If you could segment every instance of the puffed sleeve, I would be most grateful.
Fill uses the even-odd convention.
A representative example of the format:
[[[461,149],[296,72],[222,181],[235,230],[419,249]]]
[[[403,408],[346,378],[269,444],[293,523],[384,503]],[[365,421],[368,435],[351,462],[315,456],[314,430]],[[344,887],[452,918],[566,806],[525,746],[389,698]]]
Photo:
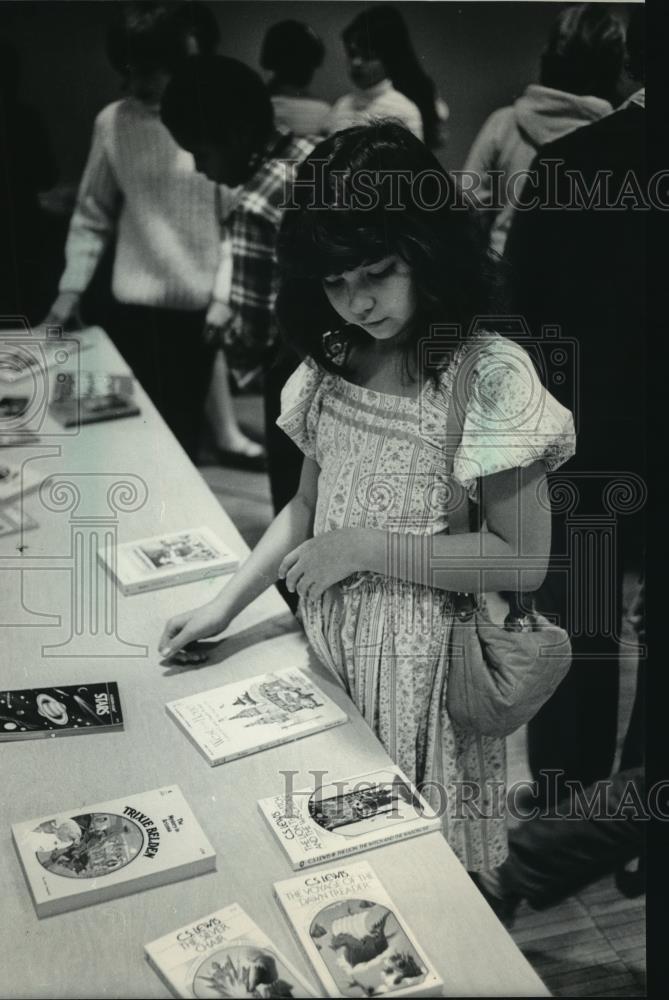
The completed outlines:
[[[572,414],[543,387],[531,359],[525,350],[517,344],[500,336],[493,336],[471,355],[467,377],[456,383],[465,407],[462,438],[454,458],[453,474],[474,497],[478,478],[508,469],[528,466],[538,460],[543,460],[548,472],[556,469],[575,453],[576,439]],[[466,385],[466,403],[462,395],[461,385]]]
[[[281,413],[276,422],[279,427],[288,435],[308,458],[317,459],[316,441],[318,421],[320,412],[320,392],[324,373],[310,358],[301,363],[285,384],[281,393]]]

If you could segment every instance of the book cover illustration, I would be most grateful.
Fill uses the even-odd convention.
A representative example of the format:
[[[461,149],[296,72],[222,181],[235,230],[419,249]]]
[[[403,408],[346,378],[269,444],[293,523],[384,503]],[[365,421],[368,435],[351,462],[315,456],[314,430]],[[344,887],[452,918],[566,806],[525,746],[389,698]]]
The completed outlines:
[[[163,788],[107,802],[22,822],[12,826],[13,839],[39,916],[49,915],[206,872],[215,868],[215,854],[177,785]]]
[[[296,870],[395,841],[440,829],[441,820],[397,767],[391,767],[379,771],[352,777],[310,789],[305,789],[259,800],[258,805],[266,820]]]
[[[363,862],[351,865],[331,868],[312,874],[275,883],[275,893],[328,995],[344,997],[405,996],[427,996],[440,992],[443,983],[370,865]]]
[[[123,717],[117,683],[113,682],[97,682],[86,685],[36,688],[0,691],[0,741],[36,738],[110,731],[123,729]]]
[[[0,431],[4,431],[5,422],[12,420],[24,414],[28,407],[30,401],[28,396],[0,396]]]
[[[112,551],[100,550],[98,554],[100,561],[107,566],[119,584],[124,594],[130,594],[231,572],[239,565],[239,558],[222,543],[208,527],[201,527],[120,544]]]
[[[284,998],[314,997],[313,993],[302,978],[267,936],[238,904],[234,903],[145,946],[148,959],[161,977],[176,996],[184,998]]]
[[[130,374],[107,374],[91,371],[77,372],[60,373],[54,381],[50,410],[53,417],[66,427],[75,426],[140,414],[140,409],[133,400],[134,380]]]
[[[43,478],[30,468],[24,468],[20,465],[0,461],[0,503],[14,501],[29,491],[39,486]]]
[[[23,531],[31,530],[38,527],[38,522],[22,508],[21,504],[8,504],[0,508],[0,538]]]
[[[71,353],[74,344],[79,354],[93,346],[89,336],[83,336],[68,334],[66,339],[59,337],[44,339],[40,337],[26,336],[25,330],[16,330],[19,340],[8,339],[0,343],[0,382],[10,386],[29,376],[34,380],[39,378],[49,369],[55,366],[60,367],[64,364],[63,354]],[[85,335],[96,332],[99,328],[91,327],[79,332]],[[5,335],[11,331],[3,331]]]
[[[237,682],[168,703],[166,708],[209,762],[214,765],[330,728],[347,720],[346,714],[301,671],[292,667],[280,671],[260,675],[245,681]]]

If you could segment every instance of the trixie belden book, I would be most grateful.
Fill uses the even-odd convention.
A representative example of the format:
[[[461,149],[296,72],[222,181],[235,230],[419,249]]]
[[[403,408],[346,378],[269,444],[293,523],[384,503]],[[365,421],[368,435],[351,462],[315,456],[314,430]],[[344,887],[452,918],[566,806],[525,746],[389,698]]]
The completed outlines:
[[[347,721],[347,715],[299,669],[285,668],[167,703],[166,708],[207,761],[213,766],[334,727]]]
[[[419,996],[440,995],[443,983],[372,868],[366,861],[348,865],[341,865],[275,883],[274,892],[327,994],[334,997]]]
[[[237,902],[147,944],[145,950],[149,961],[174,995],[180,998],[233,997],[299,998],[316,996],[305,981]]]
[[[128,595],[175,585],[232,572],[239,564],[238,556],[227,548],[209,528],[203,527],[170,533],[121,544],[108,550],[102,548],[98,552],[98,558],[115,579],[124,595]]]
[[[8,741],[47,737],[118,731],[123,730],[123,717],[117,683],[113,682],[96,682],[90,684],[54,687],[38,687],[26,689],[0,691],[0,741]]]
[[[128,374],[108,374],[90,371],[82,371],[77,373],[61,373],[56,378],[49,409],[52,416],[65,428],[141,414],[140,410],[133,398],[134,388],[134,378]]]
[[[22,822],[11,826],[14,842],[31,891],[38,916],[47,916],[201,874],[215,869],[215,853],[177,785],[155,790]]]
[[[258,805],[267,822],[284,849],[295,871],[395,841],[441,829],[441,820],[398,768],[392,767],[322,785],[259,800]]]

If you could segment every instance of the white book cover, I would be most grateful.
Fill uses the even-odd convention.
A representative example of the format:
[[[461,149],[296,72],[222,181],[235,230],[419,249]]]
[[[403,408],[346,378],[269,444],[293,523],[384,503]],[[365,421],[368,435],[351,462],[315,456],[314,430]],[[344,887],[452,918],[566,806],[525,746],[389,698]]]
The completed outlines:
[[[299,669],[285,668],[279,671],[260,675],[168,703],[166,709],[183,729],[189,738],[212,766],[322,731],[347,721],[346,713],[329,698]]]
[[[16,500],[26,493],[37,488],[46,476],[36,472],[30,464],[26,466],[7,462],[0,459],[0,503],[5,503]]]
[[[47,916],[207,872],[215,868],[215,853],[177,785],[167,787],[21,822],[12,826],[13,839],[39,916]]]
[[[307,875],[303,874],[274,884],[275,895],[328,995],[333,997],[418,996],[441,995],[443,982],[369,863],[364,861],[348,865],[343,864]]]
[[[312,997],[316,996],[305,981],[266,935],[236,902],[147,944],[145,950],[149,961],[175,996],[181,998],[207,998],[232,997],[247,998]]]
[[[383,770],[351,777],[330,783],[259,800],[258,805],[272,831],[284,849],[294,869],[298,870],[403,839],[441,829],[441,820],[398,768],[391,766]]]
[[[98,558],[116,580],[124,596],[232,572],[239,564],[239,557],[225,546],[211,529],[203,527],[164,534],[121,544],[115,547],[98,550]]]

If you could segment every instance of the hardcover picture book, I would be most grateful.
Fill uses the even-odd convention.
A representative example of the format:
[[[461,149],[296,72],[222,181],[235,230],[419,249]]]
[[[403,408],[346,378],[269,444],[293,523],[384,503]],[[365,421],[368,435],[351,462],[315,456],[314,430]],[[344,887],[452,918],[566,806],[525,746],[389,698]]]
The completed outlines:
[[[443,982],[369,863],[359,863],[338,866],[274,883],[275,895],[327,994],[334,997],[419,996],[439,995]]]
[[[441,829],[441,820],[396,766],[349,778],[336,782],[259,800],[258,805],[266,821],[283,848],[295,870],[318,864],[395,841]]]
[[[47,687],[0,691],[0,741],[6,741],[123,730],[123,718],[117,683],[113,682],[96,682],[86,685]]]
[[[65,427],[76,426],[124,417],[138,415],[141,411],[133,399],[134,387],[134,378],[128,374],[107,374],[90,371],[61,373],[54,381],[50,411],[53,417]]]
[[[0,503],[5,503],[19,499],[22,495],[38,487],[42,481],[44,477],[36,473],[30,465],[25,467],[0,460]]]
[[[90,806],[81,806],[12,825],[12,835],[33,899],[38,916],[43,917],[204,873],[215,869],[215,853],[177,785],[165,787]]]
[[[22,508],[21,504],[7,504],[0,508],[0,538],[9,535],[33,529],[38,527],[38,522]]]
[[[347,715],[330,699],[299,669],[285,668],[167,703],[166,708],[196,747],[212,766],[322,731],[347,721]]]
[[[239,905],[234,903],[144,946],[148,960],[175,996],[181,998],[217,998],[224,997],[247,998],[312,997],[316,996],[295,969]]]
[[[128,595],[194,581],[233,571],[240,564],[237,555],[227,548],[209,528],[201,527],[138,540],[121,544],[109,551],[100,549],[97,557],[115,579],[124,595]]]

